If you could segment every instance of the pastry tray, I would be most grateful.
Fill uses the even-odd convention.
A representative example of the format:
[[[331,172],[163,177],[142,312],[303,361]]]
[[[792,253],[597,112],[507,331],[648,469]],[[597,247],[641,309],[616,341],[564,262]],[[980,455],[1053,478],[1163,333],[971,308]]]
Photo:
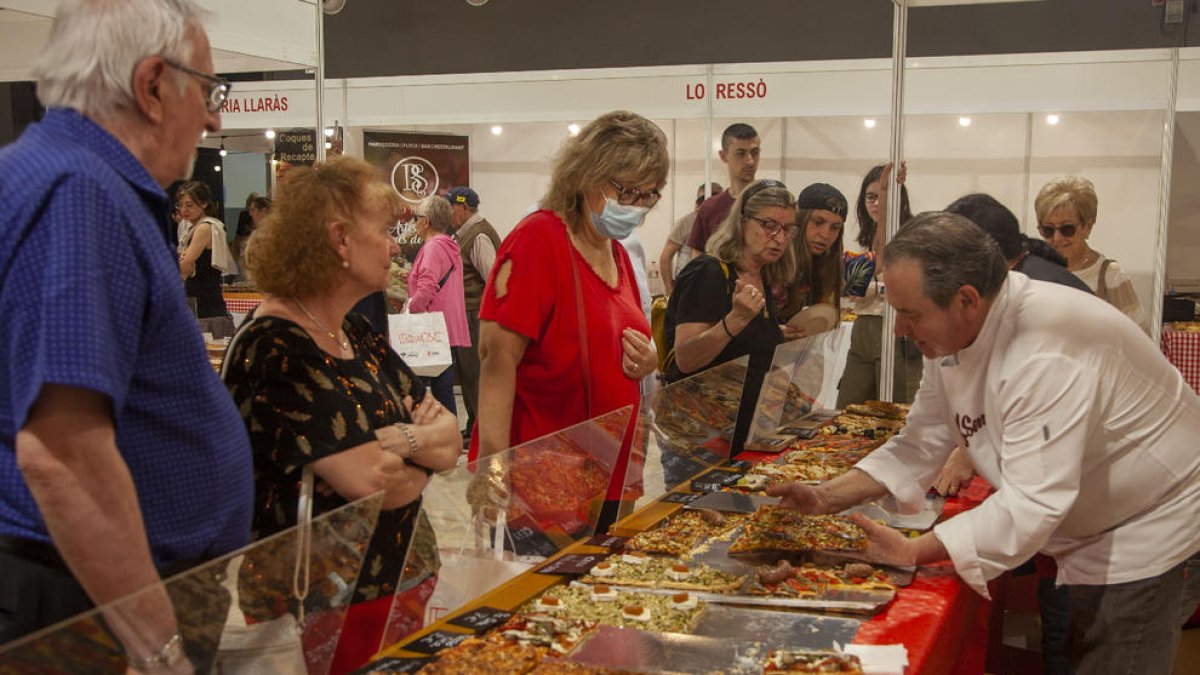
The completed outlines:
[[[847,644],[854,638],[862,622],[855,619],[798,614],[783,614],[752,609],[710,606],[701,619],[695,634],[655,633],[635,629],[601,626],[569,655],[569,661],[628,670],[659,673],[723,673],[760,675],[769,650],[775,648],[832,649],[835,643]]]
[[[927,497],[923,508],[915,514],[896,514],[875,503],[869,503],[857,506],[842,512],[841,515],[849,515],[856,512],[860,512],[893,528],[923,531],[931,529],[941,515],[945,502],[945,497],[932,495]],[[692,509],[708,509],[733,513],[754,513],[759,506],[780,504],[780,498],[761,495],[755,495],[736,492],[711,492],[690,502],[683,508]]]

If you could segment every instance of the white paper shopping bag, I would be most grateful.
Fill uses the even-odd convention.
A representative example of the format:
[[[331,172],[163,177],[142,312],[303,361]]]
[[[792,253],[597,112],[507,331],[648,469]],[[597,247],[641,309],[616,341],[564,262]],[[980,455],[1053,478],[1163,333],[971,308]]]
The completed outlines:
[[[451,349],[445,319],[441,311],[412,314],[389,314],[389,339],[393,348],[417,375],[425,377],[436,377],[452,364]]]

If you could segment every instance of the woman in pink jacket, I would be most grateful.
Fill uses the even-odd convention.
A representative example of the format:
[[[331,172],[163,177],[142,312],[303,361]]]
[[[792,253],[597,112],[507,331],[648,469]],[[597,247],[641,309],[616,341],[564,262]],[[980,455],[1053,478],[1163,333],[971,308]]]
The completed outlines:
[[[414,214],[416,233],[424,242],[417,255],[407,281],[410,299],[407,310],[411,313],[441,311],[445,317],[450,345],[454,347],[466,347],[471,345],[466,318],[462,266],[459,245],[450,233],[452,224],[452,213],[449,201],[435,194],[422,202]],[[457,413],[453,391],[454,371],[452,365],[436,377],[424,378],[438,401],[450,411]]]

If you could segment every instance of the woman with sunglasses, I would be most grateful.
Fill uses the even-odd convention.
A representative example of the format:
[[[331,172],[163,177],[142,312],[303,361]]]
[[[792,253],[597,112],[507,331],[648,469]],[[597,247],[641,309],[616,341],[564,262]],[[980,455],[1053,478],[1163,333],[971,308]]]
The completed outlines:
[[[815,183],[802,190],[796,197],[797,221],[800,225],[800,235],[795,238],[793,244],[796,253],[797,271],[795,278],[787,287],[787,300],[781,311],[781,318],[785,323],[806,307],[825,303],[839,311],[844,263],[843,254],[843,238],[844,222],[848,209],[847,200],[841,192],[829,184]]]
[[[690,262],[678,277],[667,308],[665,332],[672,355],[668,360],[666,378],[669,383],[749,354],[750,358],[740,409],[753,412],[761,384],[778,344],[800,334],[784,334],[770,287],[791,282],[796,272],[796,255],[791,240],[797,234],[795,200],[784,184],[776,180],[759,180],[746,187],[737,198],[726,219],[706,244],[706,253]],[[733,453],[741,450],[749,429],[750,415],[739,415],[733,439]]]
[[[857,317],[851,332],[851,345],[839,387],[837,407],[880,398],[880,382],[882,378],[883,312],[885,302],[877,259],[886,245],[887,198],[889,187],[893,182],[900,186],[901,193],[899,218],[901,226],[912,218],[905,181],[906,167],[902,164],[899,175],[893,179],[891,164],[875,166],[864,176],[856,206],[856,213],[859,224],[858,244],[863,250],[858,253],[847,252],[845,256],[845,295],[852,300]],[[895,337],[892,401],[910,402],[914,399],[923,371],[922,354],[910,340]]]
[[[554,162],[549,186],[538,211],[526,216],[500,245],[482,300],[480,312],[480,398],[475,432],[471,436],[470,459],[489,457],[511,447],[640,402],[639,381],[657,369],[657,352],[649,340],[650,328],[641,304],[630,257],[618,242],[638,227],[659,199],[670,165],[665,134],[651,121],[631,112],[616,111],[597,118],[563,144]],[[480,470],[469,497],[477,513],[491,518],[492,507],[507,508],[506,476],[487,482],[490,471]],[[622,492],[632,435],[631,423],[620,448],[599,527],[604,529]]]
[[[1141,304],[1130,278],[1115,261],[1104,256],[1090,247],[1087,242],[1091,234],[1097,213],[1098,199],[1091,181],[1079,176],[1067,176],[1051,181],[1042,187],[1034,201],[1039,233],[1047,243],[1067,259],[1067,268],[1086,283],[1096,295],[1125,313],[1149,335],[1150,330],[1149,317]]]

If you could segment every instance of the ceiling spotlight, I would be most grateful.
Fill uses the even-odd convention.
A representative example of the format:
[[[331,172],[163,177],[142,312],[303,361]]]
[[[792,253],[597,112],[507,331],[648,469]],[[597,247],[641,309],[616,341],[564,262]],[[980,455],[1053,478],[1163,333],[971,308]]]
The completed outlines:
[[[1046,122],[1051,125],[1057,125],[1060,120],[1060,116],[1056,114],[1048,114],[1046,117]]]
[[[971,125],[972,121],[970,117],[965,116],[961,116],[958,120],[959,125],[963,127],[967,127]]]
[[[335,131],[333,127],[326,127],[324,130],[325,137],[330,138],[334,136]]]
[[[222,168],[220,165],[216,165],[215,167],[214,165],[214,171],[217,172],[221,172]]]
[[[864,127],[870,129],[875,128],[876,124],[876,120],[872,118],[867,118],[863,120]]]
[[[219,155],[222,157],[226,157],[228,153],[225,146],[224,142],[224,138],[222,138],[219,150]]]
[[[580,133],[581,129],[580,125],[576,123],[571,123],[573,124],[568,125],[568,131],[571,136],[576,136]]]
[[[272,129],[268,129],[264,132],[267,139],[274,140],[276,137],[276,132]]]
[[[503,127],[499,125],[493,125],[490,130],[492,135],[497,136],[501,135],[503,131]]]

